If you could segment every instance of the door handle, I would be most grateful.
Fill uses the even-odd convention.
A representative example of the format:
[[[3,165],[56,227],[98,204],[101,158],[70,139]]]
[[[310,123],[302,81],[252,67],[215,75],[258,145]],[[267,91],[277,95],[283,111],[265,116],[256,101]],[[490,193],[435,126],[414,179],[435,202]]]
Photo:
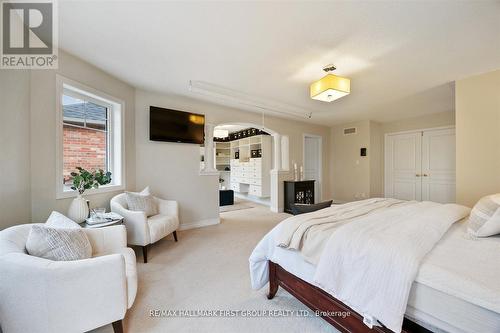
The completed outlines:
[[[414,175],[417,177],[418,177],[422,176],[419,174]]]
[[[423,174],[424,178],[425,177],[429,176],[427,174]]]

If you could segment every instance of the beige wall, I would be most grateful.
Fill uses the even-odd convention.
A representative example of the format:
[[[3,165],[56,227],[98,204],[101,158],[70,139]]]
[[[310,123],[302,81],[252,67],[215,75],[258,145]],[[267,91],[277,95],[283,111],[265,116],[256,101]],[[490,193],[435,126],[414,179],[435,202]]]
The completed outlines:
[[[44,221],[53,209],[65,213],[72,199],[56,200],[56,73],[125,101],[125,140],[126,172],[125,181],[128,188],[135,188],[135,134],[134,119],[135,89],[87,63],[64,52],[59,52],[59,70],[11,71],[0,70],[1,103],[0,110],[0,122],[2,126],[1,157],[2,185],[0,189],[1,205],[0,229],[14,224]],[[109,199],[117,193],[111,193],[88,195],[92,206],[109,206]]]
[[[331,188],[334,200],[343,201],[347,201],[358,200],[370,197],[379,197],[383,195],[383,190],[382,167],[381,160],[383,155],[382,146],[381,124],[376,122],[367,120],[339,125],[332,127],[331,132],[331,140],[332,152],[330,157],[331,163]],[[356,127],[357,133],[353,135],[344,135],[343,130],[350,127]],[[360,148],[367,148],[367,156],[360,156]]]
[[[236,122],[252,123],[258,125],[262,123],[261,114],[241,111],[181,96],[165,95],[138,90],[136,94],[136,113],[137,187],[141,188],[150,185],[155,192],[164,197],[178,200],[181,208],[181,223],[185,226],[199,223],[204,221],[218,218],[218,176],[199,176],[199,146],[188,144],[153,142],[149,141],[149,106],[151,105],[205,114],[207,123],[218,124]],[[329,128],[290,120],[272,117],[266,117],[265,126],[283,135],[289,135],[290,155],[290,161],[296,161],[300,166],[303,158],[303,133],[319,135],[323,137],[323,180],[322,189],[324,198],[330,198],[329,183]]]
[[[500,70],[460,80],[456,82],[455,102],[456,106],[456,138],[457,185],[456,189],[457,202],[472,207],[482,196],[500,192]]]
[[[380,123],[372,121],[362,121],[338,125],[331,128],[331,141],[332,151],[330,156],[331,164],[331,188],[334,199],[341,201],[349,201],[361,199],[364,193],[366,197],[384,197],[384,146],[385,134],[390,133],[438,127],[455,125],[455,113],[451,111],[404,119],[392,122]],[[344,136],[343,129],[349,127],[357,127],[357,134]],[[360,147],[366,147],[368,150],[367,157],[360,157]]]
[[[331,130],[331,143],[332,147],[330,161],[331,159],[331,187],[334,199],[340,201],[350,201],[370,196],[370,158],[371,154],[370,143],[370,121],[360,121],[334,126]],[[356,134],[348,135],[343,135],[343,129],[350,127],[356,127],[357,131]],[[367,147],[367,157],[360,157],[360,148]]]
[[[29,222],[31,218],[30,147],[30,107],[29,84],[30,76],[29,71],[21,70],[0,70],[0,213],[0,230],[12,225]]]
[[[408,118],[392,122],[381,123],[381,134],[391,133],[414,130],[430,128],[446,126],[455,125],[455,111],[449,111],[445,112],[436,113],[417,117]]]

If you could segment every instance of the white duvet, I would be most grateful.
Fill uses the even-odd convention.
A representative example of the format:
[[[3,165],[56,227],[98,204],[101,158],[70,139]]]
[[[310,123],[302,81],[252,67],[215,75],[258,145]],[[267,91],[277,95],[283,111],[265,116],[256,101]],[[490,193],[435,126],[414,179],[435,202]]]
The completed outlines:
[[[435,245],[452,224],[468,215],[470,209],[463,206],[451,204],[444,205],[430,202],[414,202],[409,204],[389,209],[355,219],[339,228],[326,243],[317,266],[310,265],[296,269],[301,272],[305,269],[314,270],[314,284],[319,286],[363,315],[368,325],[379,322],[395,332],[400,332],[410,290],[422,259]],[[283,257],[287,257],[283,249],[276,250],[276,239],[280,239],[279,233],[282,226],[278,225],[274,230],[259,243],[250,258],[250,264],[252,287],[258,289],[264,286],[268,280],[267,260],[272,260],[276,251]],[[287,224],[286,220],[281,224]]]

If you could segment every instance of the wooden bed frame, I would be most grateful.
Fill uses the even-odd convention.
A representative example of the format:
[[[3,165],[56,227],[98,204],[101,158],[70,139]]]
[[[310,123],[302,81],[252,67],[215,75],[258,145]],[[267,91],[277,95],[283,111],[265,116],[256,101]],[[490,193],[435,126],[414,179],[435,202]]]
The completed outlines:
[[[340,312],[349,313],[344,319],[342,316],[326,315],[320,315],[323,319],[342,332],[347,333],[393,333],[392,331],[384,327],[375,326],[371,329],[363,323],[363,317],[359,314],[343,303],[321,289],[301,279],[290,273],[274,262],[269,261],[269,290],[268,299],[273,299],[280,286],[314,311],[327,312],[331,313]],[[402,333],[432,333],[432,332],[405,318]]]

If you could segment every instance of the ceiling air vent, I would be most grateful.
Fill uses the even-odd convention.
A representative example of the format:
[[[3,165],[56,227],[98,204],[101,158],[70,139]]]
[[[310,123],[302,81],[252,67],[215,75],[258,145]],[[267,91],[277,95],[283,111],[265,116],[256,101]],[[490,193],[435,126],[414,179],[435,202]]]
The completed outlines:
[[[357,130],[357,128],[356,127],[352,127],[350,128],[344,128],[343,131],[344,135],[349,135],[356,134]]]

